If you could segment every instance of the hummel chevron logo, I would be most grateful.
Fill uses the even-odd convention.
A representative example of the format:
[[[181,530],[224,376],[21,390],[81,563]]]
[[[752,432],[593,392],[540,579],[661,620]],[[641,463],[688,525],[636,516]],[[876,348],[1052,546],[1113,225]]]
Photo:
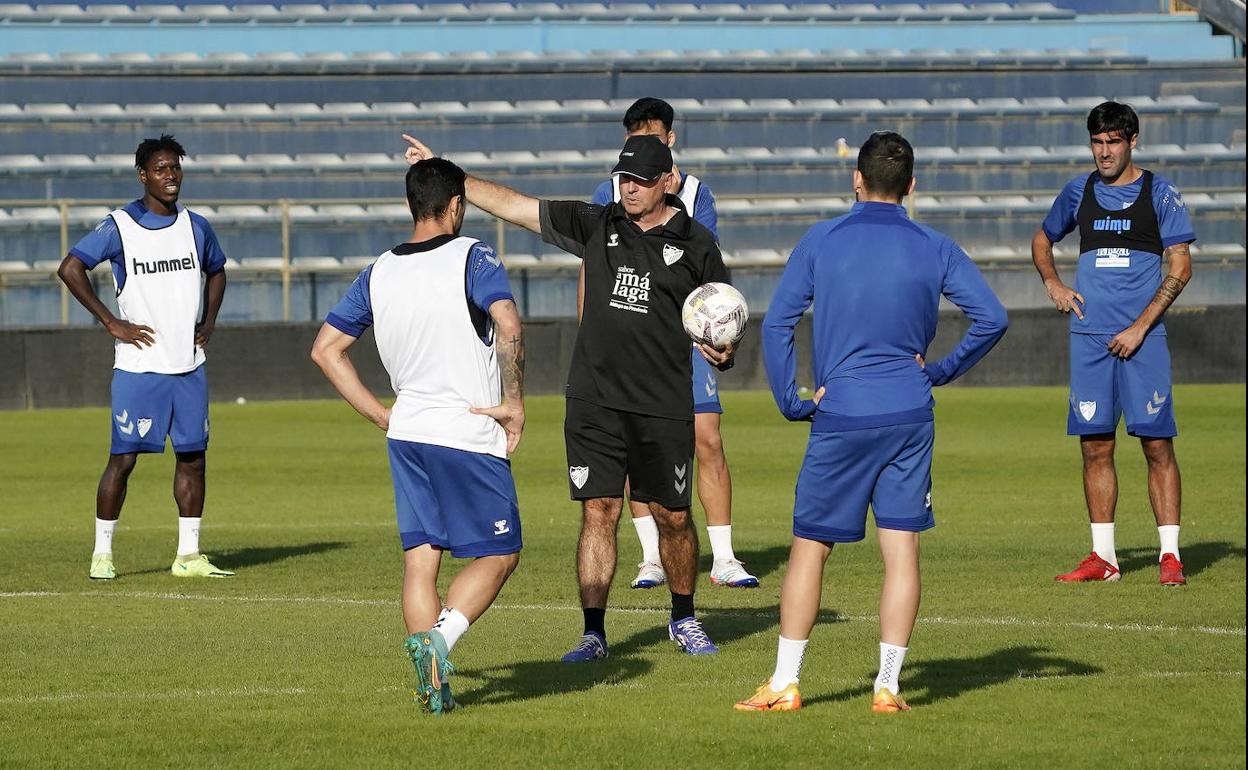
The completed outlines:
[[[706,383],[705,384],[705,390],[708,397],[714,397],[717,391],[717,383],[713,374],[708,374]]]
[[[1146,410],[1149,415],[1157,415],[1167,400],[1168,396],[1161,396],[1155,390],[1152,399],[1146,402]]]
[[[128,420],[128,410],[124,410],[120,415],[114,415],[117,422],[121,424],[125,424]]]
[[[676,476],[674,486],[678,494],[684,492],[687,486],[687,480],[686,476],[687,472],[687,464],[674,467],[674,472]]]
[[[132,434],[134,430],[134,426],[133,423],[127,423],[123,425],[119,425],[119,431],[123,434],[127,436]]]

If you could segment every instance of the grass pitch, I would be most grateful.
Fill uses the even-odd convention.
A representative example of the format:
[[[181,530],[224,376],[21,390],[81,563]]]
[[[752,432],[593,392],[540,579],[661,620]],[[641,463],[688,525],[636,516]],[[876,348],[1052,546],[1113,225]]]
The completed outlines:
[[[1074,566],[1089,550],[1076,442],[1063,435],[1066,395],[1057,388],[940,390],[933,501],[939,526],[923,536],[924,599],[901,685],[915,711],[890,718],[868,712],[878,633],[875,617],[881,570],[874,541],[835,548],[826,574],[822,621],[813,634],[801,682],[806,708],[794,714],[737,714],[730,707],[769,675],[773,664],[793,487],[806,429],[783,422],[765,393],[725,393],[724,434],[735,485],[734,544],[763,587],[750,591],[710,587],[706,539],[698,607],[722,653],[710,659],[685,659],[665,639],[666,592],[627,589],[638,552],[630,525],[621,524],[621,560],[608,621],[612,658],[594,665],[558,664],[581,630],[572,562],[579,514],[566,495],[559,398],[530,398],[528,431],[514,460],[526,545],[519,568],[497,603],[456,649],[455,695],[464,708],[441,719],[423,715],[409,699],[411,676],[398,606],[400,562],[383,437],[341,403],[215,404],[203,549],[239,577],[217,581],[181,581],[168,574],[176,542],[171,455],[141,459],[114,543],[119,579],[105,584],[88,581],[95,486],[107,452],[108,413],[101,409],[0,413],[0,629],[4,686],[0,693],[0,767],[445,767],[573,765],[595,767],[818,767],[875,764],[891,767],[1244,767],[1245,761],[1245,393],[1243,385],[1178,387],[1178,454],[1184,478],[1183,559],[1190,585],[1168,590],[1157,585],[1156,542],[1138,443],[1121,435],[1118,550],[1125,577],[1118,584],[1056,585],[1051,576]]]

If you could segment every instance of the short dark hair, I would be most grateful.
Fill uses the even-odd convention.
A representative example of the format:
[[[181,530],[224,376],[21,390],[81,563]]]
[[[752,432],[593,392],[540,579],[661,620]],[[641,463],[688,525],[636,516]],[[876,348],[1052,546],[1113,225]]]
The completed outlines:
[[[453,197],[465,195],[465,172],[451,161],[441,158],[431,158],[414,163],[408,170],[406,176],[406,196],[414,222],[443,217]]]
[[[622,123],[627,131],[632,132],[643,126],[648,122],[655,120],[660,121],[666,131],[671,132],[675,117],[674,109],[664,100],[652,97],[644,97],[634,102],[625,113]]]
[[[1089,114],[1087,124],[1089,135],[1093,136],[1104,133],[1110,134],[1119,133],[1121,137],[1128,140],[1139,134],[1139,117],[1129,104],[1107,101],[1094,107]]]
[[[865,185],[872,194],[894,198],[899,200],[907,194],[913,176],[914,162],[913,148],[904,137],[894,131],[875,131],[860,148],[857,161],[857,169],[861,174]]]
[[[168,151],[173,153],[180,159],[186,157],[186,152],[182,145],[170,134],[162,134],[157,138],[146,138],[138,146],[135,153],[135,167],[139,170],[144,170],[147,164],[156,153],[162,151]]]

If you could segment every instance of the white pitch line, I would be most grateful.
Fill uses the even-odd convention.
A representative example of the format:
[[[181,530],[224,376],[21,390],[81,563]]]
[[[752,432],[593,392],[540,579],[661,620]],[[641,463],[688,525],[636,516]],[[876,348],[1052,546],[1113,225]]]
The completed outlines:
[[[396,526],[392,516],[383,520],[373,521],[342,521],[281,523],[271,522],[212,522],[212,530],[310,529],[347,528],[363,528],[368,529],[387,528],[392,529]],[[25,527],[0,527],[0,534],[17,532],[28,533],[59,533],[84,531],[81,526],[68,524],[63,526]],[[161,530],[176,531],[176,524],[139,524],[122,526],[122,531],[156,531]]]
[[[0,705],[25,705],[86,700],[150,700],[262,696],[284,696],[308,694],[304,688],[261,688],[249,687],[230,690],[206,689],[183,690],[155,693],[94,692],[82,693],[67,692],[32,696],[24,696],[0,698]]]
[[[395,606],[398,599],[372,599],[341,597],[214,596],[161,592],[85,592],[29,591],[25,592],[0,592],[0,599],[57,597],[121,598],[231,603],[315,604],[364,606]],[[1246,636],[1245,627],[1189,626],[1129,623],[1106,623],[1086,621],[1055,622],[1015,617],[981,617],[963,618],[936,616],[921,616],[917,622],[936,625],[979,626],[1020,626],[1040,628],[1066,628],[1117,632],[1170,633],[1194,633],[1225,636]],[[580,607],[568,605],[526,604],[496,604],[490,609],[506,611],[579,612]],[[822,612],[820,618],[825,621],[878,622],[878,615],[847,615]],[[665,607],[612,607],[611,613],[652,614],[668,611]],[[733,617],[755,617],[759,611],[741,610],[714,610],[709,614]]]
[[[99,700],[127,700],[132,701],[219,697],[270,697],[318,694],[331,691],[300,688],[267,688],[251,687],[231,690],[202,689],[147,693],[139,692],[69,692],[0,698],[0,706],[23,705]],[[1165,671],[1122,673],[1097,672],[1074,674],[1020,674],[1008,681],[1027,682],[1043,682],[1055,680],[1088,678],[1107,679],[1204,678],[1244,678],[1245,670],[1230,671]],[[387,686],[368,690],[332,689],[333,694],[354,693],[370,693],[387,694],[405,692],[411,688],[396,686]],[[646,686],[637,681],[599,682],[590,689],[642,689]],[[834,680],[822,683],[826,686],[851,687],[860,682],[847,680]],[[477,680],[483,677],[465,674],[468,679]],[[992,677],[983,677],[1004,684]],[[974,681],[978,678],[971,676],[969,680]]]

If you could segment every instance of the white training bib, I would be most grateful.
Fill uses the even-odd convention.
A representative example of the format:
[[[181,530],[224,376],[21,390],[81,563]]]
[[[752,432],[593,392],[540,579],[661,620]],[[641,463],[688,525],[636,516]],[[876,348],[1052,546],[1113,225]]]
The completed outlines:
[[[117,301],[122,317],[131,323],[145,325],[153,329],[155,345],[141,347],[118,340],[115,344],[115,368],[130,372],[176,374],[192,371],[205,362],[204,351],[194,342],[195,326],[199,318],[203,292],[203,271],[196,245],[189,210],[182,208],[171,225],[157,229],[149,229],[140,225],[122,208],[110,213],[120,235],[123,250],[124,272],[123,283],[117,286]]]
[[[492,320],[486,317],[487,343],[478,334],[469,309],[465,274],[469,253],[477,239],[461,236],[429,251],[406,254],[384,253],[373,265],[368,283],[377,349],[397,397],[386,434],[389,438],[437,445],[506,458],[506,433],[492,417],[470,413],[468,408],[496,406],[501,402],[500,377],[494,345]]]

